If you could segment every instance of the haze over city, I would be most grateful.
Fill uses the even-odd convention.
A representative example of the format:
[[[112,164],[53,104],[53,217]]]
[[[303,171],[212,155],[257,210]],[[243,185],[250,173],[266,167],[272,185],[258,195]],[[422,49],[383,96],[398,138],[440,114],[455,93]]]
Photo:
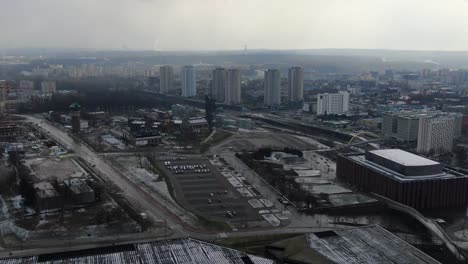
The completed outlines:
[[[72,0],[68,1],[54,0],[33,1],[29,0],[0,0],[0,7],[2,11],[0,18],[0,48],[77,48],[107,50],[234,50],[241,49],[246,45],[251,49],[306,49],[329,48],[428,50],[466,50],[468,45],[468,35],[464,33],[468,27],[468,2],[464,0],[441,1],[437,0],[326,0],[292,0],[288,1],[270,0],[170,0]]]

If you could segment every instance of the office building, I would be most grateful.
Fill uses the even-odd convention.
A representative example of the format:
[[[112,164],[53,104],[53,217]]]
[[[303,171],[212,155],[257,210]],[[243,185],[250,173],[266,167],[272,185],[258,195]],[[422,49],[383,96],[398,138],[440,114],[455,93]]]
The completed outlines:
[[[185,97],[192,97],[196,95],[196,81],[195,70],[193,66],[189,65],[190,66],[184,66],[182,69],[181,75],[182,87],[182,96]]]
[[[288,78],[289,100],[292,102],[302,101],[303,100],[304,78],[304,73],[303,68],[299,67],[293,67],[289,69],[288,74]]]
[[[417,147],[417,152],[422,153],[428,153],[432,151],[436,153],[441,153],[447,151],[451,151],[453,146],[454,126],[455,122],[455,118],[450,116],[439,116],[435,117],[431,116],[420,117],[419,124]]]
[[[225,90],[226,74],[226,70],[223,68],[217,68],[213,70],[212,90],[211,94],[214,99],[219,102],[224,102],[225,100]]]
[[[345,92],[339,92],[341,93],[331,94],[326,93],[324,94],[319,94],[317,97],[317,115],[343,114],[349,111],[349,93]]]
[[[399,149],[385,149],[381,150],[368,151],[365,155],[342,155],[338,156],[337,165],[337,178],[341,181],[346,182],[357,187],[362,190],[378,194],[400,203],[410,206],[416,209],[434,209],[464,207],[467,205],[468,176],[444,167],[442,164]]]
[[[160,90],[159,90],[161,94],[165,94],[169,93],[169,91],[173,90],[174,80],[173,70],[172,66],[161,66],[160,69]]]
[[[240,73],[239,69],[229,69],[226,71],[225,86],[225,98],[224,102],[227,104],[239,104],[241,101],[241,96],[240,77]]]
[[[265,71],[264,76],[264,104],[268,106],[276,106],[281,104],[281,90],[280,75],[280,71],[276,69],[269,69]]]

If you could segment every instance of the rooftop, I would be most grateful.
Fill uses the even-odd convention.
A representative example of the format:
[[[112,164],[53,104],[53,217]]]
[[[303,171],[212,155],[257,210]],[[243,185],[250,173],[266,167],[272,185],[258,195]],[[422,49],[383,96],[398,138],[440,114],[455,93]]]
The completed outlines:
[[[420,166],[437,165],[441,163],[439,163],[423,157],[398,149],[381,149],[383,150],[378,150],[368,151],[383,158],[387,159],[405,166]]]
[[[424,253],[383,228],[379,226],[367,226],[367,227],[312,233],[307,235],[308,246],[338,264],[359,263],[391,263],[398,264],[402,263],[423,264],[435,264],[440,263]]]
[[[5,260],[0,260],[0,263],[9,263],[13,264],[20,263],[46,263],[50,264],[67,263],[86,263],[90,264],[107,263],[134,263],[149,264],[170,263],[174,264],[183,263],[216,264],[221,263],[232,264],[241,263],[264,264],[274,264],[272,260],[248,254],[241,251],[223,247],[193,239],[188,238],[184,239],[178,239],[138,244],[134,244],[97,249],[77,251],[66,253],[50,254],[29,258],[17,258]]]

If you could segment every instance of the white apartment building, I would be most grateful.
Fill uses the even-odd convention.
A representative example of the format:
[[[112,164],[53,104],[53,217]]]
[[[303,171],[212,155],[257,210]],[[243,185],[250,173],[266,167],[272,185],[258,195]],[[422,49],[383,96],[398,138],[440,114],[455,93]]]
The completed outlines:
[[[345,113],[349,111],[349,93],[345,92],[339,92],[341,93],[331,94],[326,93],[324,94],[319,94],[317,97],[317,115],[337,114],[341,114]]]
[[[453,146],[454,133],[455,123],[455,117],[451,116],[438,116],[436,117],[429,116],[425,117],[421,117],[419,123],[417,146],[417,152],[422,153],[427,153],[432,150],[436,153],[447,151],[451,151]]]

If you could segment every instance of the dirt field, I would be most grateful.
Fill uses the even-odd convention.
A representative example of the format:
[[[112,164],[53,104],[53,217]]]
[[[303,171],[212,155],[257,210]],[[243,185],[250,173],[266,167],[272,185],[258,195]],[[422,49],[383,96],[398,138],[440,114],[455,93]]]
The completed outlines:
[[[234,151],[252,151],[262,147],[268,147],[277,148],[281,149],[286,147],[301,150],[316,149],[323,146],[319,143],[314,141],[314,140],[306,138],[301,138],[293,135],[274,133],[248,133],[244,134],[234,135],[222,143],[212,149],[211,152],[214,153],[218,150],[228,149],[232,149]]]

